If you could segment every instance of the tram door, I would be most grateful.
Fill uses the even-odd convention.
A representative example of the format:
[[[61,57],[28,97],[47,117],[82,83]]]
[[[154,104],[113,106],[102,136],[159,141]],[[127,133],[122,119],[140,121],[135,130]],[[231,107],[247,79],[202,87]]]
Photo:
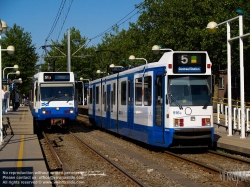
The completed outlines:
[[[111,123],[110,117],[111,113],[110,108],[111,110],[111,85],[109,85],[111,84],[107,85],[107,89],[106,94],[107,99],[106,102],[107,100],[106,109],[106,113],[107,125],[107,129],[110,129],[111,125],[110,123]]]
[[[164,78],[163,73],[158,73],[155,78],[156,78],[155,84],[156,82],[154,93],[154,99],[156,102],[154,105],[154,139],[155,143],[164,143],[164,106],[164,89],[162,88],[166,87],[164,85]]]
[[[132,136],[133,125],[134,121],[134,102],[133,81],[133,74],[131,75],[129,75],[128,80],[128,121],[129,135]]]
[[[32,95],[33,96],[32,105],[32,110],[36,110],[34,112],[38,113],[38,107],[37,103],[38,99],[38,94],[37,96],[38,92],[38,83],[39,82],[35,81]]]

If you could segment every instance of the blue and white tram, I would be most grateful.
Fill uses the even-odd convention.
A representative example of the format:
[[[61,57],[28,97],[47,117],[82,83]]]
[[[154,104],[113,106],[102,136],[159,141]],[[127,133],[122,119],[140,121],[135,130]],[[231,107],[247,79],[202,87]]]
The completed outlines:
[[[51,125],[58,124],[63,125],[67,128],[70,123],[75,121],[78,114],[77,85],[76,75],[72,72],[40,72],[35,74],[33,80],[32,86],[30,94],[31,99],[30,102],[30,108],[33,116],[34,126],[34,131],[36,131],[36,127],[35,122],[39,122],[43,125],[47,127],[51,127]]]
[[[211,68],[212,64],[206,51],[172,51],[170,52],[165,52],[158,62],[150,63],[101,78],[90,82],[89,87],[89,117],[90,121],[98,126],[114,132],[146,143],[154,146],[169,147],[211,146],[214,140],[213,115],[212,96],[212,75]]]

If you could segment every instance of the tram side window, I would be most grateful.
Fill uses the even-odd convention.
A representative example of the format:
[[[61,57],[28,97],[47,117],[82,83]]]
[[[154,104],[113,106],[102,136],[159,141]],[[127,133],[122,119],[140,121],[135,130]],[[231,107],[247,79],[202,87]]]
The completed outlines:
[[[116,99],[116,85],[117,84],[113,83],[113,95],[112,93],[113,97],[113,102],[112,100],[113,104],[114,106],[116,102],[115,103]]]
[[[115,85],[116,87],[115,83],[113,83],[113,87],[111,93],[111,112],[113,112],[113,105],[115,105],[115,92],[116,94]]]
[[[147,106],[151,106],[152,102],[152,93],[151,95],[152,91],[152,77],[150,76],[145,76],[144,79],[144,105]]]
[[[103,84],[102,91],[102,99],[103,103],[102,101],[103,105],[105,102],[105,92],[104,88],[105,88]]]
[[[106,104],[107,104],[106,97],[106,92],[107,91],[103,92],[103,102],[104,106],[104,110],[105,112],[107,107]]]
[[[96,87],[96,91],[95,98],[96,96],[95,100],[96,102],[94,103],[99,104],[99,86]]]
[[[111,91],[111,104],[110,109],[111,107],[111,112],[113,112],[113,91]]]
[[[135,81],[135,105],[137,106],[141,106],[142,104],[142,78],[137,78]]]
[[[89,91],[89,104],[92,104],[92,88],[90,88]]]
[[[38,87],[38,83],[36,82],[35,95],[36,101],[38,101],[38,92],[37,94]]]
[[[121,105],[126,105],[126,92],[127,94],[126,87],[126,81],[122,81],[124,82],[121,82]]]

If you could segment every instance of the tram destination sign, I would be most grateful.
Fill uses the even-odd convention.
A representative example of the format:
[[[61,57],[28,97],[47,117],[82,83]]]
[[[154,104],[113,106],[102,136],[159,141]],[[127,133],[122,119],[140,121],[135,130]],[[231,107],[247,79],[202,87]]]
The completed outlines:
[[[206,73],[206,53],[174,53],[173,56],[173,73]]]
[[[70,79],[70,74],[68,73],[44,73],[44,81],[69,81]]]

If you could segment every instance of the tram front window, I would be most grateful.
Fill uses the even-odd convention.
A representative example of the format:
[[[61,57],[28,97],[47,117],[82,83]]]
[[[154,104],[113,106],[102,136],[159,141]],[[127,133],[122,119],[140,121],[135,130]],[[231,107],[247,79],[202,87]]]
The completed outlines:
[[[168,89],[169,87],[168,93],[169,97],[168,98],[171,106],[180,106],[178,105],[185,106],[200,106],[211,105],[211,101],[210,90],[209,85],[207,81],[208,77],[206,76],[193,76],[177,77],[171,76],[173,77],[169,77],[169,82]]]
[[[49,84],[41,84],[40,93],[42,102],[43,101],[68,101],[73,100],[73,84],[57,85]]]

